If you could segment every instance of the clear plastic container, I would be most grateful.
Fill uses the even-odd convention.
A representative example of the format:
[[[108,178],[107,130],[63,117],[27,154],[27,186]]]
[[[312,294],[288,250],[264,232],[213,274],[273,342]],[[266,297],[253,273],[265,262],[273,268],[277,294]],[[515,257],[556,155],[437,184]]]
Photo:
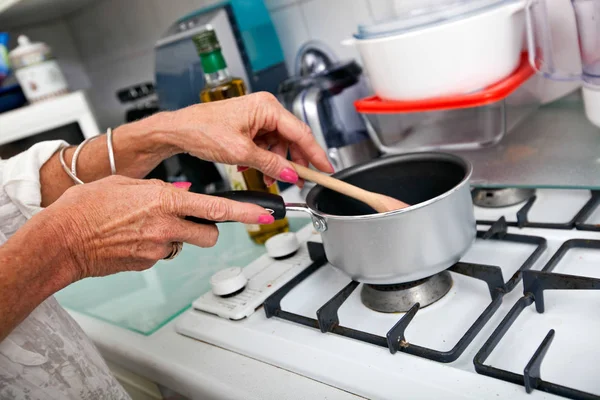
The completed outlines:
[[[586,115],[589,121],[600,128],[600,39],[600,0],[573,0],[569,2],[563,1],[562,7],[568,9],[557,11],[557,0],[530,0],[527,4],[526,14],[527,18],[528,49],[530,54],[530,62],[534,69],[546,78],[557,81],[581,82]],[[559,12],[564,20],[559,27],[551,23],[556,19]],[[574,25],[577,33],[578,41],[570,35],[570,25]],[[580,55],[573,54],[565,55],[565,49],[580,50]],[[570,20],[574,16],[574,24]]]
[[[495,145],[503,138],[505,134],[516,126],[537,109],[539,104],[512,106],[503,101],[480,107],[452,110],[403,114],[364,114],[370,136],[381,152],[385,154],[395,154],[418,151],[443,150],[460,150],[473,149]]]
[[[535,90],[526,83],[532,76],[533,72],[524,54],[520,67],[507,79],[480,92],[462,96],[444,97],[420,101],[384,101],[376,97],[367,98],[356,102],[355,106],[364,119],[371,139],[383,154],[395,154],[418,151],[472,149],[495,145],[511,130],[535,111],[539,106],[539,101],[534,94]]]
[[[388,0],[387,6],[389,13],[386,17],[377,19],[375,23],[358,25],[358,33],[354,36],[358,39],[372,39],[401,33],[467,17],[486,11],[494,7],[515,1],[516,0]]]

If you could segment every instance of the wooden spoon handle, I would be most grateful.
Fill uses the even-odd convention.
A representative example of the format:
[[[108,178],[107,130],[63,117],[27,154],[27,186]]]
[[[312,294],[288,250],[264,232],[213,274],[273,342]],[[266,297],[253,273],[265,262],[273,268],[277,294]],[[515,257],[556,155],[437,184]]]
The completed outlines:
[[[382,208],[378,200],[374,198],[374,193],[365,190],[320,172],[316,171],[295,163],[291,162],[292,165],[300,177],[307,180],[361,201],[367,204],[379,212],[385,212],[389,210]]]

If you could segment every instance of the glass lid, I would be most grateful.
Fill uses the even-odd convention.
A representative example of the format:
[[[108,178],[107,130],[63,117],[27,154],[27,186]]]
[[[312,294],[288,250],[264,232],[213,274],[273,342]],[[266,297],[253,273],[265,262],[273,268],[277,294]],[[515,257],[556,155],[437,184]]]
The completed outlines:
[[[372,24],[362,24],[358,26],[358,33],[354,35],[357,39],[369,39],[383,37],[458,19],[466,17],[510,2],[514,2],[514,0],[397,0],[388,0],[393,3],[392,10],[393,8],[392,17],[378,21]]]

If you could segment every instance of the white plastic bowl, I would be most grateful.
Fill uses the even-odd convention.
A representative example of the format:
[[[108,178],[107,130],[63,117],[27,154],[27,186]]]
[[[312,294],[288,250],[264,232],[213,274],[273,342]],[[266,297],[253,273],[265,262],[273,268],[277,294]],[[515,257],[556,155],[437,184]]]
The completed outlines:
[[[505,78],[513,72],[518,65],[523,46],[524,28],[524,2],[514,2],[460,19],[389,36],[370,39],[354,39],[345,43],[352,43],[357,47],[374,90],[380,98],[390,100],[417,100],[450,95],[467,93],[479,90]]]

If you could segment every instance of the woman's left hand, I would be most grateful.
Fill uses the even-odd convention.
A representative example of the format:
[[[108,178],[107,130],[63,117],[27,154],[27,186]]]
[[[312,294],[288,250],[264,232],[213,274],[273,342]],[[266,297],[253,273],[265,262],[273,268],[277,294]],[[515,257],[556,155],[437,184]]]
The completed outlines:
[[[310,163],[322,171],[332,173],[333,169],[327,158],[325,151],[318,145],[308,126],[295,117],[281,105],[272,94],[261,92],[227,100],[196,105],[162,115],[166,139],[173,148],[173,152],[185,152],[202,159],[232,165],[255,168],[265,173],[266,184],[270,184],[276,179],[291,183],[298,183],[298,176],[286,158],[288,150],[293,161],[306,167]]]

